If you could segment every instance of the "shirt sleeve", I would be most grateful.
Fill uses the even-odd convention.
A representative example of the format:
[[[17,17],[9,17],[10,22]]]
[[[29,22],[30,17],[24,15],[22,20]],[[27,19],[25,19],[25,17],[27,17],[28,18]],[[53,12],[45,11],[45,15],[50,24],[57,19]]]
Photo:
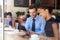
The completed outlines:
[[[26,21],[25,28],[27,30],[29,30],[29,21],[28,17]]]
[[[46,22],[43,18],[43,20],[41,20],[40,26],[41,24],[40,28],[41,30],[36,33],[39,34],[45,34],[45,30],[44,30]]]

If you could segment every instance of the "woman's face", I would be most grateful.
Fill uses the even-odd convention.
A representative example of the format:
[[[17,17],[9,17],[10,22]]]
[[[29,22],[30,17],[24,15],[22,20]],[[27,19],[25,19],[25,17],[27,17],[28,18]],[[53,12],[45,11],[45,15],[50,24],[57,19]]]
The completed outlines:
[[[44,18],[46,18],[46,14],[47,15],[45,10],[40,8],[38,10],[39,15],[43,17]]]

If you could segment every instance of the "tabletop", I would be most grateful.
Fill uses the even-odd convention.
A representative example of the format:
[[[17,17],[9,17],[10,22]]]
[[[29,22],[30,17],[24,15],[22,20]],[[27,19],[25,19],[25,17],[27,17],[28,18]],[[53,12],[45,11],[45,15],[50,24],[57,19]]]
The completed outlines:
[[[15,28],[13,32],[13,28],[12,30],[10,27],[11,31],[7,31],[7,30],[4,31],[5,33],[4,32],[5,36],[5,40],[29,40],[31,38],[25,37],[20,37],[22,36],[18,35],[18,31],[15,30]],[[40,40],[54,40],[54,38],[50,37],[42,36],[44,35],[39,35]],[[9,28],[8,28],[8,29],[9,29]]]

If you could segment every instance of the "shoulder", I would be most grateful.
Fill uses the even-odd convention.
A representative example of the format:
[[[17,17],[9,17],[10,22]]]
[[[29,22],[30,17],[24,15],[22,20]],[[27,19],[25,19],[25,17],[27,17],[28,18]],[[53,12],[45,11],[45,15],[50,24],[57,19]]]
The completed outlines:
[[[55,22],[56,22],[54,18],[52,17],[50,20],[50,21]]]
[[[45,19],[44,18],[38,15],[37,17],[41,19]]]
[[[53,17],[51,17],[51,19],[46,22],[52,24],[57,24],[57,23]]]
[[[42,23],[46,23],[46,20],[42,17],[38,15],[37,18],[37,20],[41,22]]]
[[[30,17],[28,18],[26,19],[29,20],[32,18]]]
[[[44,21],[46,21],[44,18],[38,15],[38,19]]]
[[[30,22],[32,18],[30,17],[25,20]]]

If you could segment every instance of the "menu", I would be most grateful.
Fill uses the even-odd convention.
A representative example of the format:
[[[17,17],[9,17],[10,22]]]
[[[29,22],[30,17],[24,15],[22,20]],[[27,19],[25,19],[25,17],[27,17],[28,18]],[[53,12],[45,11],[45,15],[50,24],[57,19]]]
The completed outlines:
[[[29,0],[14,0],[14,6],[17,7],[28,7],[29,5]]]

